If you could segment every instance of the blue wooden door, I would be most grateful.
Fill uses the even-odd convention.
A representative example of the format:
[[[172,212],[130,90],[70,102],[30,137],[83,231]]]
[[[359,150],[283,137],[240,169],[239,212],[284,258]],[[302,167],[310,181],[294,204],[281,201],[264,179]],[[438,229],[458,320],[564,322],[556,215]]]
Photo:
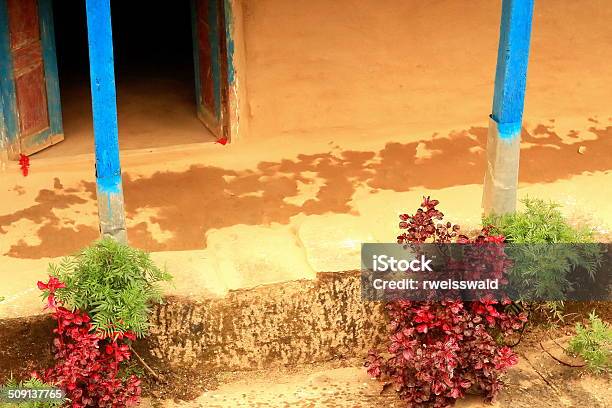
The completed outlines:
[[[198,116],[210,131],[218,138],[225,136],[227,116],[226,112],[227,100],[227,70],[225,42],[224,15],[224,0],[192,0],[192,22],[194,57],[196,97]]]
[[[0,92],[1,96],[6,149],[10,158],[16,158],[21,154],[29,155],[63,140],[63,134],[55,46],[51,0],[0,0]]]

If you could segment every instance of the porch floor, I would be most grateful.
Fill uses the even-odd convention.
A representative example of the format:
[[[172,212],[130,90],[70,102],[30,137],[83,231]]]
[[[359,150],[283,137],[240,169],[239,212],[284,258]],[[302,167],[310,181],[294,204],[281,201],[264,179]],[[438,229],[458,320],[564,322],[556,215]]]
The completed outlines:
[[[313,278],[318,271],[341,271],[359,269],[360,242],[390,242],[396,238],[398,213],[414,211],[425,194],[439,199],[446,217],[468,229],[478,225],[480,218],[486,123],[476,123],[466,127],[435,132],[441,136],[413,135],[392,138],[328,140],[242,141],[233,145],[197,144],[121,151],[129,239],[132,245],[148,250],[177,277],[168,293],[198,297],[223,296],[228,290],[303,278]],[[23,177],[14,161],[2,175],[0,209],[0,294],[8,299],[0,304],[0,318],[38,313],[42,308],[34,282],[45,277],[47,264],[78,250],[98,237],[93,154],[64,157],[32,157],[29,176]],[[533,196],[562,202],[565,212],[574,220],[588,220],[606,235],[612,223],[612,202],[607,186],[612,185],[612,119],[594,119],[565,122],[579,133],[568,136],[551,122],[527,123],[523,137],[519,197]],[[582,155],[578,151],[579,145],[587,148]]]
[[[184,144],[201,143],[210,143],[216,140],[214,136],[197,117],[195,98],[192,81],[185,80],[179,72],[174,78],[168,74],[156,76],[154,74],[140,75],[131,74],[119,75],[117,82],[117,95],[119,136],[119,145],[122,150],[147,149]],[[69,157],[74,155],[91,153],[94,148],[89,78],[82,78],[62,86],[61,92],[63,104],[64,141],[36,154],[36,158]]]
[[[129,239],[132,245],[148,250],[177,277],[168,293],[192,296],[223,296],[228,290],[315,276],[316,272],[359,269],[360,242],[392,242],[397,234],[397,214],[416,210],[424,194],[438,199],[448,219],[470,229],[480,223],[488,116],[491,105],[499,23],[499,3],[481,0],[460,5],[452,1],[423,1],[361,2],[356,6],[319,0],[301,6],[275,0],[251,2],[245,21],[247,49],[247,83],[250,111],[241,113],[251,126],[244,139],[227,146],[213,143],[175,144],[200,141],[204,130],[193,114],[192,97],[167,91],[157,100],[147,93],[148,85],[140,82],[138,96],[119,90],[121,154]],[[536,5],[521,157],[519,195],[556,200],[571,219],[591,221],[606,236],[612,226],[612,156],[611,65],[601,62],[611,60],[609,17],[612,9],[596,1],[580,2],[544,0]],[[0,318],[41,312],[41,303],[34,283],[45,277],[47,264],[82,248],[98,236],[94,167],[87,100],[74,98],[74,105],[64,110],[82,118],[80,122],[66,121],[66,141],[31,158],[30,174],[23,178],[15,161],[0,176],[0,295],[8,298],[0,304]],[[71,143],[69,134],[80,132],[87,137]],[[174,111],[172,107],[187,103],[190,108]],[[379,28],[374,33],[361,27]],[[156,85],[171,87],[171,81]]]

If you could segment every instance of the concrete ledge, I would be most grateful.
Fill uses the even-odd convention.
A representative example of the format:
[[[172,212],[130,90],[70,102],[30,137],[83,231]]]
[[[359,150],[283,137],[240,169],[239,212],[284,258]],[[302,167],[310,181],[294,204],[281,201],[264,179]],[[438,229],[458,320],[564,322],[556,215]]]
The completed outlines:
[[[227,370],[258,369],[273,366],[307,363],[341,357],[365,356],[368,350],[384,341],[387,323],[380,303],[365,302],[361,300],[359,272],[338,273],[319,273],[316,280],[303,280],[262,286],[257,288],[232,291],[224,298],[196,302],[190,299],[175,297],[168,298],[167,303],[156,308],[152,321],[151,336],[138,348],[173,368],[203,368]]]

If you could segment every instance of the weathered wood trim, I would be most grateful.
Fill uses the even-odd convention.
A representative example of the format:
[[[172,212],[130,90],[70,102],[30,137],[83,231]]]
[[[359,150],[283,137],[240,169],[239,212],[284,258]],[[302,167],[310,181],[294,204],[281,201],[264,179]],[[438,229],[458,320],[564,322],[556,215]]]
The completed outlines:
[[[224,0],[224,4],[227,56],[228,88],[227,92],[228,96],[227,110],[228,118],[227,122],[228,128],[227,137],[233,143],[248,134],[248,122],[249,112],[247,95],[246,76],[246,51],[244,29],[244,7],[243,0]]]
[[[49,117],[51,130],[53,135],[59,135],[63,134],[63,130],[61,106],[59,80],[57,64],[55,37],[53,17],[52,0],[39,0],[39,14],[41,35],[41,39],[43,50],[43,59],[45,72],[47,95]],[[56,136],[55,140],[60,140]]]
[[[190,0],[191,12],[192,43],[194,71],[194,77],[196,102],[196,106],[197,112],[200,112],[201,100],[202,97],[201,92],[200,67],[199,59],[198,44],[197,14],[197,0]]]
[[[32,135],[22,139],[20,145],[20,149],[22,154],[26,155],[30,155],[46,148],[54,145],[64,140],[64,135],[62,134],[53,133],[51,128],[35,135]]]
[[[16,94],[15,85],[13,79],[13,59],[10,47],[10,34],[9,27],[8,6],[6,0],[0,0],[0,88],[3,115],[6,141],[5,148],[7,154],[10,159],[15,159],[19,157],[20,150],[18,136],[19,138],[18,126],[19,120],[17,110]]]
[[[207,25],[212,28],[209,33],[208,40],[211,45],[211,49],[214,104],[213,112],[207,112],[203,107],[201,73],[201,62],[199,58],[198,8],[199,0],[191,0],[194,71],[196,91],[196,104],[199,117],[215,135],[227,137],[229,141],[237,140],[240,131],[247,128],[241,125],[240,113],[246,103],[246,85],[244,63],[245,57],[243,27],[243,16],[242,3],[235,0],[217,0],[206,3],[209,8],[207,13],[208,17]],[[219,26],[224,27],[221,31],[216,28]]]
[[[38,0],[38,13],[47,102],[47,112],[49,120],[49,126],[34,134],[22,138],[19,129],[19,116],[14,76],[14,60],[10,47],[10,39],[8,10],[6,0],[0,0],[0,93],[2,97],[5,137],[4,149],[8,158],[15,160],[19,158],[19,154],[29,155],[48,147],[63,140],[63,131],[58,77],[51,0]]]
[[[210,112],[203,109],[201,109],[201,104],[197,110],[197,115],[200,120],[203,124],[209,131],[215,135],[220,134],[221,130],[217,127],[211,127],[210,124],[212,123],[216,123],[219,121]]]
[[[8,142],[6,129],[3,110],[2,95],[0,91],[0,172],[4,172],[8,163],[8,152],[7,150],[8,146]]]
[[[198,116],[216,137],[222,137],[224,133],[224,127],[223,102],[225,98],[223,94],[224,90],[223,71],[220,65],[220,54],[222,37],[219,32],[220,16],[220,0],[192,0],[192,29],[196,95],[196,103]],[[206,87],[202,80],[202,45],[201,40],[206,42],[205,46],[209,48],[211,63],[211,88]],[[208,27],[207,37],[203,38],[200,30],[202,25]],[[212,97],[212,101],[208,99],[208,95]],[[212,92],[211,96],[207,93]]]

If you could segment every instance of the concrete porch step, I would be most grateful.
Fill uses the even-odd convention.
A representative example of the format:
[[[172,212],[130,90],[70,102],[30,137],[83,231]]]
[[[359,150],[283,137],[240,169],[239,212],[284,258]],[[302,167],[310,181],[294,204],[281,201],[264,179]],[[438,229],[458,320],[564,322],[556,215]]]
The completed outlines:
[[[151,334],[145,341],[139,344],[138,351],[159,366],[175,369],[251,370],[277,366],[291,366],[366,355],[368,350],[381,344],[385,340],[386,322],[381,304],[361,301],[360,273],[354,272],[318,273],[317,278],[265,285],[253,288],[231,291],[224,297],[199,300],[175,296],[167,298],[166,303],[157,307],[153,312]]]

